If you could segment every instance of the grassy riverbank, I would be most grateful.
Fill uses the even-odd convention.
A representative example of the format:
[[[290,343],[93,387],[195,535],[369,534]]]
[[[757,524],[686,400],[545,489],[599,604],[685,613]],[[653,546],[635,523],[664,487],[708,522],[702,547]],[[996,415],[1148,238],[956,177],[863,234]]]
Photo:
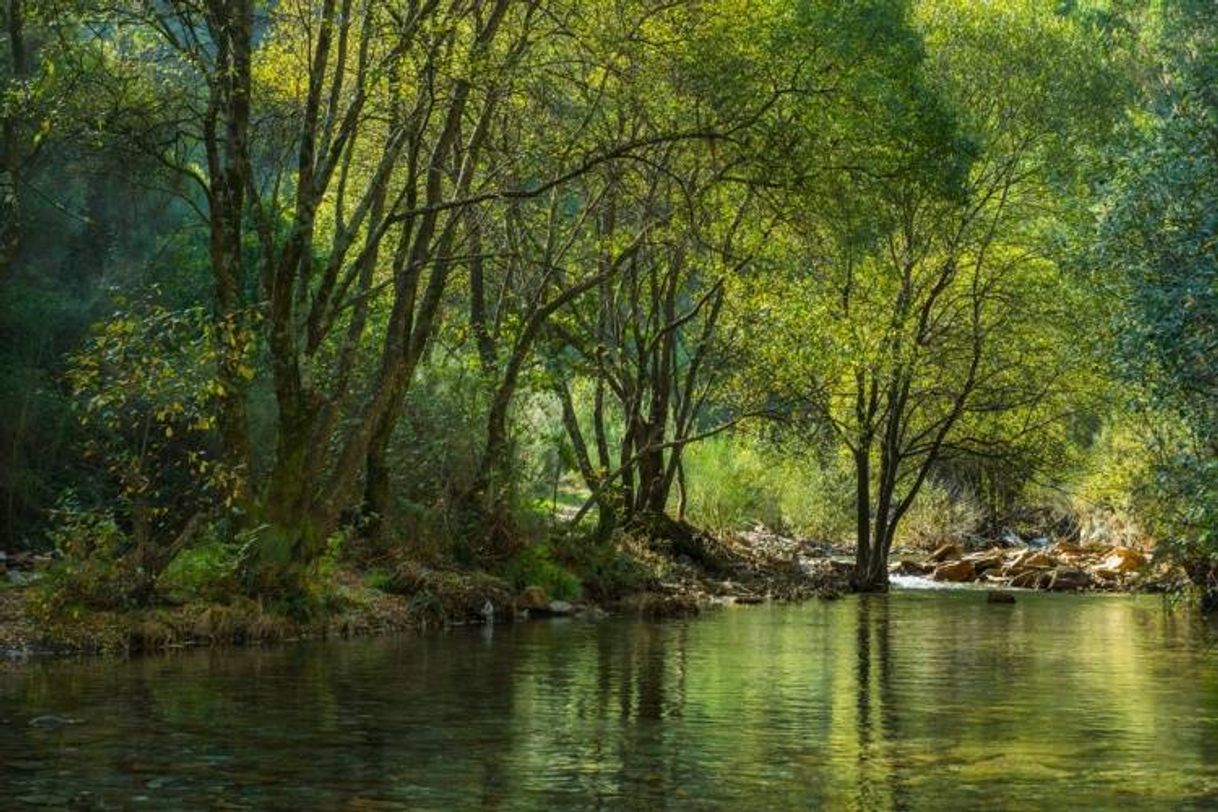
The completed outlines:
[[[217,597],[200,590],[191,596],[167,587],[144,606],[109,606],[84,603],[63,562],[43,558],[0,591],[0,650],[15,658],[35,654],[131,654],[194,646],[262,645],[306,639],[360,636],[557,616],[593,621],[610,615],[639,615],[655,618],[689,615],[724,605],[833,598],[849,590],[851,549],[780,536],[763,530],[713,536],[676,522],[662,540],[619,536],[610,554],[576,559],[547,547],[534,548],[494,573],[407,558],[337,563],[307,603],[280,604],[237,595]],[[1051,544],[992,546],[976,542],[969,548],[956,543],[896,549],[890,568],[894,575],[921,577],[941,582],[1057,591],[1158,592],[1182,589],[1187,580],[1183,573],[1131,548],[1061,541]]]
[[[514,622],[553,615],[595,620],[610,614],[632,614],[658,618],[695,614],[718,605],[837,596],[847,587],[848,565],[827,556],[813,543],[780,538],[712,537],[680,525],[689,531],[676,540],[620,539],[612,556],[590,557],[573,565],[551,559],[549,550],[524,555],[495,573],[409,559],[341,564],[331,571],[308,603],[279,604],[237,595],[220,598],[177,594],[168,589],[144,606],[109,606],[84,603],[64,564],[47,558],[0,591],[0,650],[14,657],[29,654],[127,654],[190,646],[266,644],[316,638],[361,636],[492,622]]]

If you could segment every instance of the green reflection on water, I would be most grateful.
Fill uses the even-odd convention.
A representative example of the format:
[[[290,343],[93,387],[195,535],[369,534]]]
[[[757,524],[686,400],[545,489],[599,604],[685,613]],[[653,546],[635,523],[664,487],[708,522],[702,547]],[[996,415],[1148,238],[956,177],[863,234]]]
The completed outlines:
[[[300,645],[268,650],[201,652],[127,662],[40,663],[0,677],[0,800],[83,808],[582,809],[860,809],[1218,808],[1218,665],[1195,618],[1165,612],[1156,599],[1023,595],[1015,606],[988,606],[979,593],[907,592],[804,606],[735,609],[684,622],[538,623],[433,636]],[[30,727],[30,719],[49,714],[84,719],[78,725]]]

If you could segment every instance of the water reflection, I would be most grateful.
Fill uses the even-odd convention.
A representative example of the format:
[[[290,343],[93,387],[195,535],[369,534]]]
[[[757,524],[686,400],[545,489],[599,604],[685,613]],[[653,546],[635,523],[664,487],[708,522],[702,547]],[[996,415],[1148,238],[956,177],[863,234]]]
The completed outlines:
[[[1155,601],[1029,595],[1013,607],[986,606],[977,594],[897,594],[803,606],[740,609],[680,623],[542,623],[417,638],[306,645],[240,652],[203,652],[125,662],[45,663],[0,677],[0,798],[29,806],[293,809],[580,809],[833,808],[884,809],[1140,805],[1182,808],[1218,805],[1218,671],[1200,630],[1185,616],[1164,614]],[[82,724],[28,724],[45,715],[83,719]]]

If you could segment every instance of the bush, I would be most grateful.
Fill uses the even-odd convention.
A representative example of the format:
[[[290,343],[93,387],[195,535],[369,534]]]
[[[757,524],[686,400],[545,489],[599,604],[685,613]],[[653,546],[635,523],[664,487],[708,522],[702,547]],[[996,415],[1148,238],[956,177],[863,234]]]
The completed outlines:
[[[530,586],[539,586],[552,598],[562,600],[573,600],[579,598],[582,592],[580,579],[574,574],[556,561],[549,545],[544,543],[534,543],[527,546],[509,561],[504,570],[504,575],[516,590],[520,590]]]
[[[242,545],[213,540],[183,551],[173,558],[159,578],[157,584],[159,593],[174,601],[198,599],[210,601],[221,601],[240,592],[240,572],[247,548]]]
[[[77,503],[73,494],[69,492],[62,499],[54,512],[49,536],[59,556],[59,563],[49,571],[41,587],[40,604],[49,611],[72,607],[119,608],[131,605],[135,600],[132,591],[137,586],[127,557],[132,542],[111,511],[87,511]]]
[[[815,448],[783,450],[750,434],[715,437],[689,447],[684,454],[688,490],[687,516],[692,523],[719,532],[741,530],[758,523],[774,531],[833,541],[849,538],[852,528],[853,486],[850,471],[835,455]]]
[[[946,542],[964,543],[981,534],[985,520],[985,510],[971,492],[962,488],[950,488],[939,482],[928,480],[921,489],[904,519],[898,526],[896,544],[930,548],[938,547]]]

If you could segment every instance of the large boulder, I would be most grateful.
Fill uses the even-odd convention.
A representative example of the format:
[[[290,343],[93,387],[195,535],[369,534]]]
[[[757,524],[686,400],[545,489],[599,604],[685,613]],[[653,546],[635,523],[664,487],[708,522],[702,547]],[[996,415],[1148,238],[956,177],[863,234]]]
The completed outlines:
[[[1006,559],[1003,551],[999,549],[990,549],[966,555],[963,560],[971,562],[978,573],[983,573],[988,570],[999,569],[1004,565]]]
[[[1147,562],[1146,556],[1138,550],[1124,547],[1116,547],[1111,550],[1100,566],[1104,569],[1122,574],[1132,572],[1143,568]]]
[[[1037,550],[1024,550],[1002,568],[1002,574],[1007,577],[1015,577],[1032,572],[1042,572],[1050,569],[1057,564],[1048,554]]]
[[[955,583],[973,581],[976,577],[976,570],[972,561],[959,560],[941,563],[933,572],[933,579],[937,581],[953,582]]]
[[[1083,570],[1067,567],[1060,567],[1052,571],[1047,588],[1053,591],[1074,591],[1086,588],[1091,585],[1091,576]]]
[[[963,555],[963,548],[958,544],[951,542],[941,546],[931,553],[930,560],[935,563],[942,563],[952,559],[956,559]]]

